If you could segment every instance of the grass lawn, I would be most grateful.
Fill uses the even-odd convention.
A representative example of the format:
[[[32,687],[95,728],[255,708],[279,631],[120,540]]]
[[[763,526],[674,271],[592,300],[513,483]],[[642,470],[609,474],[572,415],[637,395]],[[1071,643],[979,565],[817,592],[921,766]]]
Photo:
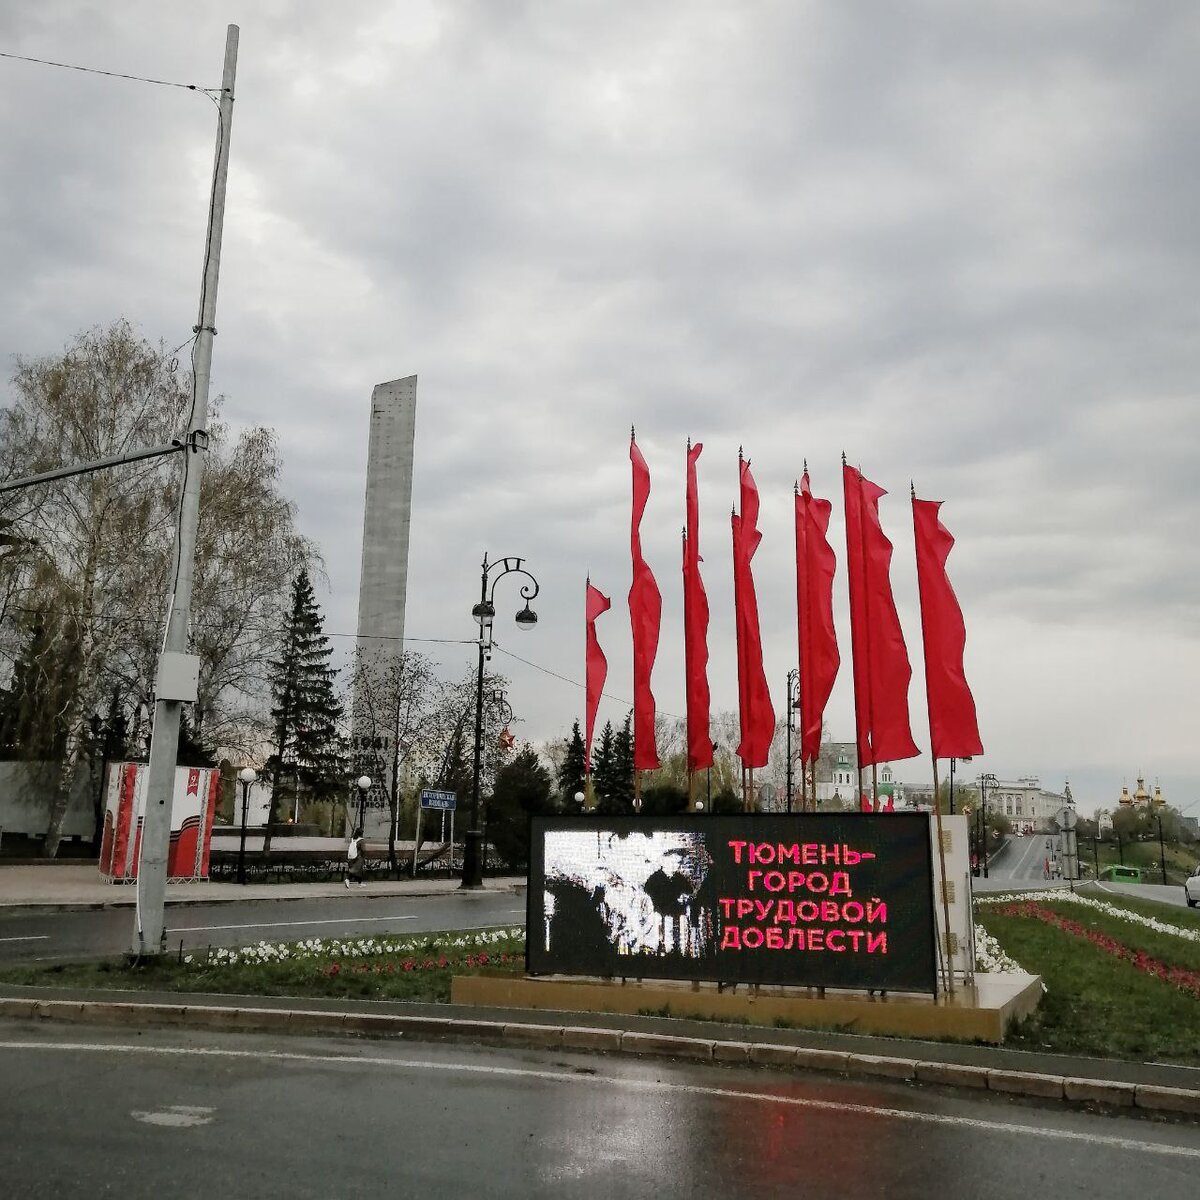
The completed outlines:
[[[1200,1065],[1200,999],[1075,935],[1028,916],[1005,915],[989,903],[977,907],[977,919],[1024,969],[1042,975],[1048,990],[1036,1014],[1010,1035],[1010,1044],[1019,1048],[1143,1060],[1161,1060]],[[1042,906],[1173,966],[1200,969],[1200,945],[1067,902],[1038,901]],[[1166,921],[1177,914],[1159,906],[1149,914]],[[1124,907],[1120,901],[1106,896],[1103,900]]]
[[[122,961],[8,967],[0,972],[0,983],[41,986],[223,993],[267,996],[322,997],[423,1002],[449,1002],[451,976],[501,971],[524,972],[524,931],[504,930],[482,936],[479,930],[437,933],[403,939],[332,939],[289,944],[286,958],[271,957],[261,960],[254,947],[225,954],[219,951],[194,953],[190,962],[170,956],[152,965],[131,966]]]

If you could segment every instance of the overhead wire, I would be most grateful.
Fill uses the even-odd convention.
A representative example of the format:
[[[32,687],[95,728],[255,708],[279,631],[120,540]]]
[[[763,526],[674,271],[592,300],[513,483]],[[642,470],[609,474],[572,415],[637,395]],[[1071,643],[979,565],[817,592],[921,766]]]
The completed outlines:
[[[586,690],[586,684],[568,677],[509,651],[498,643],[493,642],[493,648],[531,668],[578,688]],[[602,697],[616,702],[628,708],[634,708],[633,702],[625,698],[605,692],[601,692]],[[658,708],[657,713],[679,720],[684,719],[666,710]]]
[[[0,51],[0,58],[3,58],[56,68],[160,86],[176,88],[206,94],[220,93],[220,88],[206,88],[200,85],[142,76],[51,60],[8,52]]]

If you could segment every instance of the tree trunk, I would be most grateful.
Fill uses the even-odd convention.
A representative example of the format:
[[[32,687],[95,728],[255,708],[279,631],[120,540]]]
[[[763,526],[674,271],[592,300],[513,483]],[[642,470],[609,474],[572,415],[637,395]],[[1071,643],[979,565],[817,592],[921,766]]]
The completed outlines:
[[[70,800],[79,759],[79,754],[82,738],[82,723],[77,717],[72,723],[72,729],[68,737],[67,751],[59,770],[43,846],[43,856],[49,859],[55,858],[62,838],[62,830]]]

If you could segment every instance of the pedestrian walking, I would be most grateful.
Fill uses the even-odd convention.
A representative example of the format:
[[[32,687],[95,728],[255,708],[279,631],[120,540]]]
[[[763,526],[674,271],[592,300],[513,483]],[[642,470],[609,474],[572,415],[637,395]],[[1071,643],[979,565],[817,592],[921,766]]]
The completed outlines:
[[[365,868],[365,844],[361,827],[354,830],[346,851],[347,861],[346,872],[344,882],[347,889],[351,887],[352,880],[358,883],[360,887],[366,887],[364,878]]]

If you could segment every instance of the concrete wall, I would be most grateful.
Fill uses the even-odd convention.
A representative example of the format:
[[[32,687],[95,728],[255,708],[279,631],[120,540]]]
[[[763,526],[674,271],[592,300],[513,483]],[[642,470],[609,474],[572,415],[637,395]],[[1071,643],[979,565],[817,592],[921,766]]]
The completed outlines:
[[[35,763],[20,761],[0,761],[0,829],[5,834],[41,837],[46,833],[51,803],[57,779],[58,765],[51,763]],[[76,777],[63,827],[63,838],[92,839],[94,829],[93,783],[85,765]]]

